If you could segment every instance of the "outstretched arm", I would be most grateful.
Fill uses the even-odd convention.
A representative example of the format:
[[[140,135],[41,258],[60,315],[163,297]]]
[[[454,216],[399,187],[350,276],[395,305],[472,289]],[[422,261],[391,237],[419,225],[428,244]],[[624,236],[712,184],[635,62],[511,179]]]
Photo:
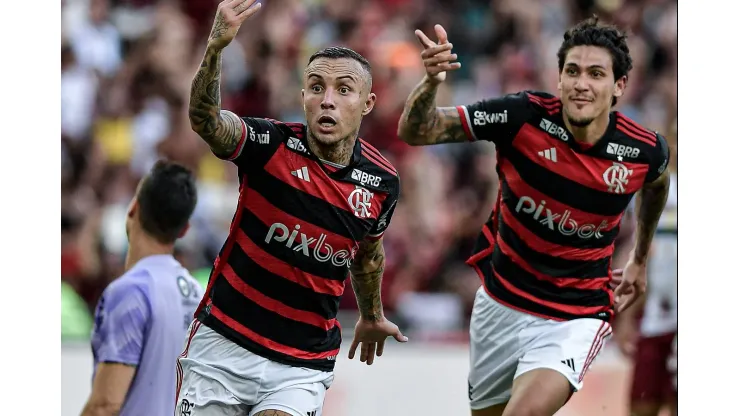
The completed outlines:
[[[258,3],[252,7],[256,0],[225,0],[219,4],[218,9],[208,41],[208,45],[199,69],[192,82],[189,106],[189,116],[191,127],[210,147],[217,156],[227,158],[234,153],[244,132],[244,125],[237,115],[221,109],[220,80],[222,51],[233,39],[242,23],[262,6]]]

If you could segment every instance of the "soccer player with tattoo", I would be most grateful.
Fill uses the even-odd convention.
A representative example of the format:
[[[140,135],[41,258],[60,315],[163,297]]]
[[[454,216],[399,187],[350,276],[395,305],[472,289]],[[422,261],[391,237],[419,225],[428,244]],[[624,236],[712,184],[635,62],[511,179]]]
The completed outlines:
[[[427,74],[409,96],[398,126],[399,137],[411,146],[484,140],[495,144],[500,185],[492,215],[482,228],[475,252],[468,261],[484,282],[477,294],[471,320],[469,391],[470,407],[474,416],[514,415],[553,416],[582,385],[584,376],[611,331],[613,317],[630,306],[646,289],[646,265],[649,249],[668,195],[671,177],[666,170],[670,154],[665,138],[612,109],[625,90],[632,63],[625,35],[613,26],[601,25],[594,17],[578,24],[566,32],[558,54],[559,72],[558,97],[544,92],[526,91],[456,107],[435,107],[435,93],[448,72],[460,67],[443,27],[436,25],[437,44],[420,31],[415,32],[424,49],[421,55]],[[636,240],[618,288],[611,290],[611,261],[621,218],[636,194]]]
[[[213,267],[206,292],[193,321],[183,354],[178,361],[179,386],[175,413],[179,415],[320,416],[325,395],[333,380],[333,370],[341,341],[341,329],[336,318],[346,279],[350,275],[360,314],[348,356],[352,359],[360,345],[360,360],[370,364],[383,353],[385,339],[390,336],[403,343],[408,339],[384,315],[379,291],[385,263],[382,235],[390,223],[399,195],[400,185],[397,170],[375,149],[357,136],[363,117],[371,112],[375,104],[370,65],[364,57],[347,48],[329,47],[312,55],[305,70],[302,94],[306,123],[286,123],[269,119],[238,116],[220,107],[221,54],[245,21],[262,7],[254,0],[224,0],[219,6],[202,63],[192,83],[189,110],[191,125],[217,156],[238,166],[240,194],[230,233]]]

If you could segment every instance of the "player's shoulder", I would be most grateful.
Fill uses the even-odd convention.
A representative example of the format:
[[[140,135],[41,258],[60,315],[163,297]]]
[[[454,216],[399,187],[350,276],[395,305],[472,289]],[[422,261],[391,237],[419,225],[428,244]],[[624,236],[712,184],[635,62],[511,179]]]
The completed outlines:
[[[150,271],[146,269],[134,267],[110,283],[103,292],[103,296],[111,300],[121,300],[125,298],[141,297],[148,298],[151,290],[151,286],[153,282],[153,277]]]
[[[246,139],[262,144],[270,144],[274,145],[286,142],[291,138],[301,138],[305,136],[306,128],[305,124],[296,122],[287,122],[267,117],[263,118],[253,117],[242,117],[241,118],[247,126]]]
[[[659,132],[650,130],[624,114],[618,111],[612,113],[615,120],[615,137],[620,140],[621,144],[628,145],[635,147],[644,148],[648,151],[657,149],[660,150],[664,147],[665,139]]]
[[[360,138],[361,157],[359,163],[353,170],[351,174],[352,179],[359,181],[364,185],[368,184],[372,187],[378,189],[388,189],[400,187],[400,177],[397,170],[391,162],[374,147],[362,138]]]
[[[537,113],[552,115],[562,110],[562,103],[559,97],[547,92],[531,90],[525,90],[520,92],[518,98],[522,103],[526,104],[527,108]]]

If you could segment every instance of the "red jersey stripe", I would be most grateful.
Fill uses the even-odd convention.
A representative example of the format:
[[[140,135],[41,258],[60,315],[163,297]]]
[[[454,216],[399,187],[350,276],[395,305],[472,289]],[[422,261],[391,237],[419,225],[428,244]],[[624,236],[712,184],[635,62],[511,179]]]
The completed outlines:
[[[502,203],[501,208],[501,213],[504,223],[529,247],[533,250],[543,254],[568,260],[581,261],[594,261],[612,255],[614,248],[613,244],[603,248],[592,248],[588,249],[568,247],[553,243],[545,240],[541,238],[520,223],[506,205]]]
[[[395,170],[391,162],[386,158],[375,148],[366,141],[360,138],[361,148],[371,154],[375,156],[384,163],[384,165],[390,169],[395,172]]]
[[[603,192],[608,192],[608,185],[604,178],[604,173],[618,164],[612,161],[574,152],[569,147],[563,140],[555,140],[542,131],[529,124],[524,124],[513,142],[513,147],[531,161],[556,174],[578,184]],[[632,172],[627,177],[627,182],[622,193],[630,194],[639,190],[649,168],[647,164],[625,162],[618,162]],[[551,161],[537,153],[551,148],[555,148],[557,153],[557,162]],[[510,185],[514,188],[516,184],[510,182]]]
[[[241,137],[234,152],[226,160],[233,160],[240,156],[246,143],[246,138],[248,126],[246,124],[243,119],[240,118],[240,122],[242,123],[242,132]]]
[[[362,155],[370,161],[379,167],[386,171],[392,175],[396,175],[396,171],[389,167],[377,157],[369,153],[364,149],[362,149]]]
[[[249,197],[245,200],[244,204],[247,209],[264,224],[269,227],[273,224],[279,223],[284,224],[291,234],[299,225],[293,245],[295,247],[302,243],[300,233],[318,239],[321,234],[325,235],[324,242],[329,244],[334,247],[340,247],[349,251],[356,246],[354,241],[350,239],[297,218],[281,210],[273,205],[257,192],[250,188]],[[272,238],[284,236],[275,229]],[[310,243],[308,248],[313,249],[318,242]]]
[[[539,272],[528,264],[529,263],[523,259],[500,237],[498,240],[498,246],[503,254],[511,259],[513,263],[532,275],[541,280],[550,282],[559,287],[564,288],[573,288],[589,290],[605,289],[611,279],[609,276],[590,279],[586,279],[571,277],[553,277]]]
[[[336,181],[329,177],[325,171],[315,161],[301,157],[297,157],[282,144],[273,157],[264,165],[264,170],[274,177],[294,188],[323,200],[342,210],[349,212],[354,216],[354,212],[350,207],[348,199],[356,187],[354,183]],[[370,218],[378,218],[382,204],[388,195],[384,193],[374,193],[370,206]],[[309,171],[309,181],[303,180],[290,173],[304,167]]]
[[[338,355],[339,349],[332,350],[320,353],[314,353],[298,349],[281,344],[264,337],[252,331],[238,322],[223,313],[220,309],[213,305],[211,309],[211,314],[217,319],[238,333],[256,343],[261,345],[266,348],[295,358],[307,360],[324,359],[329,357]]]
[[[477,139],[472,131],[468,114],[466,108],[462,106],[456,106],[460,118],[463,129],[469,141],[476,141]]]
[[[623,122],[634,130],[643,134],[644,135],[653,139],[656,139],[653,132],[642,126],[637,123],[633,120],[621,113],[617,112],[617,120]]]
[[[266,296],[250,286],[236,275],[231,266],[227,265],[224,269],[222,273],[225,278],[232,287],[246,298],[257,304],[261,307],[271,311],[289,319],[318,327],[327,331],[338,325],[336,319],[327,320],[317,314],[292,308],[276,300]]]
[[[519,197],[526,196],[532,199],[537,203],[544,200],[548,201],[546,206],[551,212],[563,214],[568,210],[570,213],[569,218],[574,220],[579,224],[593,224],[597,226],[601,225],[603,220],[607,222],[601,231],[608,231],[619,225],[621,221],[622,214],[611,216],[606,216],[594,214],[578,210],[571,207],[545,195],[531,186],[520,177],[517,171],[509,161],[505,159],[501,163],[500,168],[504,175],[506,183],[514,194]],[[544,213],[539,217],[544,219]]]
[[[604,308],[604,306],[592,306],[588,307],[571,305],[566,305],[540,299],[532,295],[517,288],[500,275],[494,269],[493,272],[494,277],[498,280],[505,290],[517,296],[558,311],[569,314],[576,315],[590,315],[600,313]]]
[[[308,288],[315,292],[336,296],[341,296],[344,291],[344,283],[337,280],[322,278],[303,271],[271,255],[263,250],[248,237],[241,228],[238,232],[236,239],[241,248],[249,258],[262,268],[304,287]]]
[[[617,129],[629,137],[643,142],[651,145],[655,146],[657,139],[637,132],[629,127],[620,120],[617,120]]]

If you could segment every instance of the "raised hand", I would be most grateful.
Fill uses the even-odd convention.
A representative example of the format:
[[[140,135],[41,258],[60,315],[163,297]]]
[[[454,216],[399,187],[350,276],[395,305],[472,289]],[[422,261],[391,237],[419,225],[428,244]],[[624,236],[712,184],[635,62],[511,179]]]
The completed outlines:
[[[213,26],[208,41],[209,47],[217,49],[223,49],[234,39],[242,23],[248,18],[253,15],[261,8],[262,4],[257,2],[257,0],[224,0],[219,4]]]
[[[462,66],[459,62],[453,62],[457,59],[457,55],[451,52],[453,46],[448,40],[446,31],[441,25],[437,24],[434,28],[438,41],[436,44],[431,40],[420,30],[416,29],[415,34],[424,48],[421,54],[427,76],[431,80],[438,83],[443,82],[446,78],[446,72],[458,69]]]

